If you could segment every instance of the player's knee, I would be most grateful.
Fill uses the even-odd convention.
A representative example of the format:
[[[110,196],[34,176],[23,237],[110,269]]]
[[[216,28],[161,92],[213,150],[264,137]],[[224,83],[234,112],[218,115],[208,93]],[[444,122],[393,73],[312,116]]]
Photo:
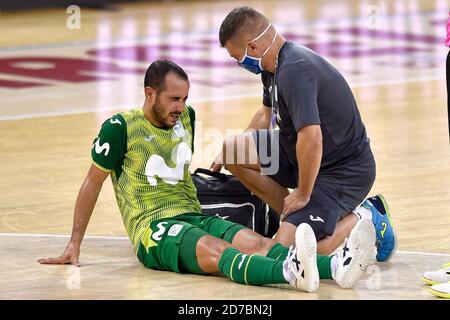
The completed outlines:
[[[205,236],[200,239],[197,246],[199,246],[203,247],[210,257],[215,259],[220,260],[221,257],[223,253],[227,248],[231,247],[231,244],[227,243],[227,242],[212,236]]]
[[[258,236],[254,238],[254,241],[252,241],[252,246],[254,250],[254,254],[266,255],[269,250],[277,243],[275,240],[261,236],[258,235]]]
[[[259,242],[258,246],[261,252],[262,251],[269,251],[269,249],[273,247],[277,242],[274,240],[270,238],[267,238],[262,236],[260,237],[259,238]]]

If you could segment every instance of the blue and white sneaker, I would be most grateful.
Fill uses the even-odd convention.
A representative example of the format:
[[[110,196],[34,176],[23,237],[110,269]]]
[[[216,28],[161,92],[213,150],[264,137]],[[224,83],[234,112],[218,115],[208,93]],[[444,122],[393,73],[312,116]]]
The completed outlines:
[[[376,233],[376,242],[377,252],[376,259],[380,262],[387,262],[392,258],[397,249],[398,239],[392,224],[391,218],[388,205],[385,199],[382,195],[376,195],[365,200],[361,205],[366,208],[372,211],[372,221],[375,227]]]

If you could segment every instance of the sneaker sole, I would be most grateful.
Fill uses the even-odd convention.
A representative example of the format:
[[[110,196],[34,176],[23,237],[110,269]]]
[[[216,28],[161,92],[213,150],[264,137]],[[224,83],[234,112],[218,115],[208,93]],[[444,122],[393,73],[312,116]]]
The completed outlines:
[[[387,202],[383,195],[379,194],[378,196],[379,196],[386,210],[387,217],[390,224],[391,225],[394,236],[394,248],[390,254],[385,260],[379,262],[387,262],[391,260],[397,250],[398,244],[398,238],[392,222],[389,206],[387,203]]]
[[[439,284],[442,282],[437,282],[430,279],[424,276],[422,276],[421,279],[425,284],[430,285],[434,285]]]
[[[358,223],[352,231],[348,240],[348,244],[352,246],[352,248],[355,253],[350,263],[346,268],[346,273],[336,273],[336,282],[343,288],[353,288],[358,280],[360,279],[363,272],[369,263],[374,249],[376,240],[375,229],[371,220],[364,219],[359,221]]]
[[[297,247],[297,254],[301,262],[302,260],[305,276],[305,282],[298,288],[307,292],[313,292],[317,290],[319,285],[319,271],[318,273],[316,254],[317,256],[317,244],[315,235],[311,227],[307,224],[303,223],[296,229],[295,239]]]
[[[450,293],[443,292],[432,289],[434,288],[429,288],[429,292],[441,298],[450,299]]]

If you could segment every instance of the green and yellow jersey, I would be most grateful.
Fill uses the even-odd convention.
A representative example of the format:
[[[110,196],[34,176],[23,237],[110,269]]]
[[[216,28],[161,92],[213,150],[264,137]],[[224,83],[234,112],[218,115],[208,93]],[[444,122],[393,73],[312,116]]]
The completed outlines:
[[[142,235],[152,221],[171,217],[190,212],[201,212],[201,207],[196,195],[196,189],[189,171],[189,166],[192,158],[195,121],[195,112],[190,106],[186,106],[175,126],[169,129],[163,129],[153,126],[144,116],[143,109],[134,109],[127,112],[118,113],[103,123],[98,136],[94,141],[91,153],[94,164],[100,169],[106,172],[110,172],[116,198],[128,235],[136,251]]]

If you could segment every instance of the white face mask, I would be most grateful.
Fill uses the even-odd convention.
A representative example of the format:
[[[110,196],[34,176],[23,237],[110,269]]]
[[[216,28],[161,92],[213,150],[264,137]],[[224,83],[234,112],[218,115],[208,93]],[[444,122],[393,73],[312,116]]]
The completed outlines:
[[[268,47],[264,52],[260,58],[258,58],[252,57],[247,54],[247,46],[245,52],[245,53],[242,59],[238,61],[238,64],[242,67],[251,72],[255,74],[259,74],[264,70],[261,65],[261,61],[262,59],[268,51],[276,39],[277,34],[276,32],[271,43]],[[248,42],[256,41],[257,40],[265,34],[271,26],[271,24],[269,24],[267,28],[258,36],[254,39]]]

